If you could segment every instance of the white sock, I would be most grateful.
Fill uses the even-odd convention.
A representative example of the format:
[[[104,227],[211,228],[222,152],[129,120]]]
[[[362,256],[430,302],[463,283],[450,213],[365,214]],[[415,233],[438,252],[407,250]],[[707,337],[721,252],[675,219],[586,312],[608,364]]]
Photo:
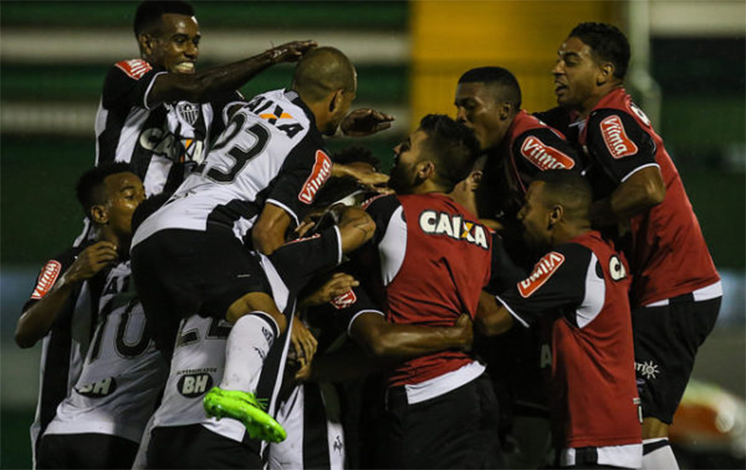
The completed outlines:
[[[264,361],[277,335],[278,327],[276,321],[269,315],[260,311],[256,311],[239,318],[233,326],[227,339],[225,369],[220,388],[224,390],[238,390],[250,392],[254,392],[258,383]]]
[[[655,438],[643,440],[643,450],[642,469],[647,470],[659,469],[672,470],[678,470],[679,468],[677,461],[667,438]]]

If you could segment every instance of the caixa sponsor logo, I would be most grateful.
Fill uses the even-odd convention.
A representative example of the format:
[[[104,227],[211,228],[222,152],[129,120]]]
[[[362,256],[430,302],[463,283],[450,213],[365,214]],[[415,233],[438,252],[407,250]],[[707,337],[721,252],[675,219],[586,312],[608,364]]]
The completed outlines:
[[[484,249],[488,249],[487,233],[484,227],[464,219],[459,215],[453,215],[442,212],[437,212],[433,210],[425,210],[420,214],[419,223],[423,232],[429,235],[444,235],[456,240],[464,241],[478,246]]]
[[[183,375],[178,381],[177,386],[179,393],[186,398],[194,398],[200,396],[212,387],[213,381],[211,375],[207,373],[197,373],[195,374],[191,374]]]
[[[116,390],[117,386],[115,379],[111,377],[75,389],[76,392],[81,395],[92,398],[98,398],[105,397],[112,394]]]

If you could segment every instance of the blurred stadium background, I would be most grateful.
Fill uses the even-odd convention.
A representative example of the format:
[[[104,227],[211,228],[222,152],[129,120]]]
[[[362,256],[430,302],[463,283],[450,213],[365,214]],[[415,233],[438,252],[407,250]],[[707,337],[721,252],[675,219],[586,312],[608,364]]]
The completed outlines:
[[[200,67],[241,59],[291,39],[310,39],[345,50],[357,65],[360,80],[357,105],[374,107],[397,116],[395,128],[368,141],[387,171],[391,164],[391,149],[427,112],[453,113],[453,93],[458,76],[470,66],[501,65],[514,71],[523,88],[525,109],[536,112],[554,106],[550,71],[559,45],[576,22],[596,20],[616,23],[629,35],[633,49],[633,66],[627,85],[654,122],[678,166],[724,282],[725,296],[718,326],[700,352],[693,376],[701,383],[687,392],[689,414],[680,418],[680,448],[690,468],[723,468],[744,463],[745,342],[746,318],[744,307],[746,126],[745,96],[746,52],[746,4],[742,1],[636,1],[357,1],[195,2],[202,35]],[[82,217],[72,190],[79,174],[94,163],[93,121],[104,76],[111,63],[139,56],[130,25],[138,2],[59,2],[5,1],[0,4],[0,180],[2,208],[0,326],[1,393],[0,468],[30,468],[28,433],[37,394],[39,347],[21,351],[13,342],[14,325],[42,262],[67,247],[80,231]],[[292,66],[277,66],[241,89],[247,97],[265,90],[289,85]],[[332,149],[352,144],[348,139],[329,144]]]

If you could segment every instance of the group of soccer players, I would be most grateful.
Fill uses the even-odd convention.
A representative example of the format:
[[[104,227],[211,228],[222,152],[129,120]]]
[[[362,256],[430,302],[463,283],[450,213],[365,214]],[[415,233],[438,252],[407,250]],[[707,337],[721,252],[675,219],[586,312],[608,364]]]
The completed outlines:
[[[666,436],[700,346],[715,324],[722,294],[721,284],[677,172],[658,135],[622,87],[631,52],[627,40],[614,25],[579,23],[560,47],[553,72],[558,108],[534,116],[521,109],[521,90],[513,74],[500,66],[467,70],[455,86],[456,118],[428,114],[397,148],[390,177],[377,172],[375,158],[360,146],[330,157],[323,140],[334,135],[366,136],[388,128],[393,117],[371,109],[349,111],[357,90],[357,70],[341,50],[306,41],[288,43],[239,62],[197,72],[200,33],[192,6],[180,1],[144,1],[133,23],[142,58],[115,63],[107,76],[96,121],[97,165],[80,178],[76,191],[86,215],[86,230],[70,249],[46,263],[17,326],[16,341],[24,348],[43,340],[40,396],[32,434],[35,468],[463,468],[571,467],[580,468],[677,468]],[[274,63],[298,61],[290,88],[268,91],[245,101],[235,89]],[[524,427],[526,417],[550,420],[551,433],[539,426]]]

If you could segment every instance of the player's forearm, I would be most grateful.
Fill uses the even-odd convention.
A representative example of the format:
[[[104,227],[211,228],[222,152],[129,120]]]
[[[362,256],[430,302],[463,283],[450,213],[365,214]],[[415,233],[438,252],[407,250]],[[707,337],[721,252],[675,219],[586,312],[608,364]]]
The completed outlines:
[[[342,248],[343,253],[348,253],[358,248],[371,239],[375,232],[376,226],[374,221],[366,212],[356,208],[350,207],[346,207],[344,211],[338,227],[340,231]]]
[[[495,336],[506,332],[512,327],[514,322],[512,317],[508,311],[498,303],[494,296],[486,292],[482,292],[480,298],[474,323],[478,331],[484,336]]]
[[[388,324],[368,346],[369,351],[378,358],[405,360],[450,349],[468,349],[471,345],[470,337],[465,336],[462,328],[452,327],[432,327],[396,324]]]
[[[607,226],[628,220],[647,211],[664,200],[666,191],[665,184],[657,167],[647,167],[635,173],[617,187],[610,197],[594,203],[591,209],[591,220],[595,226]]]
[[[275,64],[275,55],[270,50],[256,56],[236,62],[203,70],[192,75],[171,73],[162,75],[157,78],[148,100],[151,106],[161,102],[166,102],[183,100],[200,103],[209,101],[219,94],[238,89],[255,76]]]
[[[15,340],[19,347],[24,348],[28,348],[32,347],[47,334],[57,317],[64,307],[74,289],[74,285],[61,279],[42,299],[37,302],[22,314],[18,321],[15,333]]]

